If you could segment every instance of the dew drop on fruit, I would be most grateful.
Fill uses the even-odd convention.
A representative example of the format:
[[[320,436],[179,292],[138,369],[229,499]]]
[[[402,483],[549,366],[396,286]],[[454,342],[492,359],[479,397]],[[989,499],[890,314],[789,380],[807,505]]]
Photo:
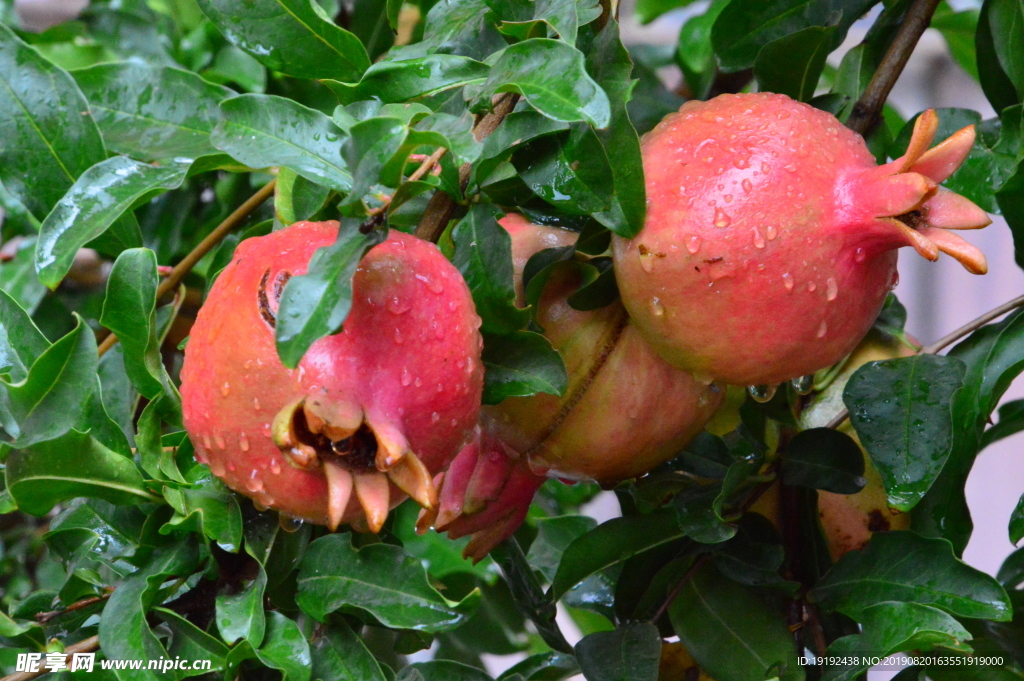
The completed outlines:
[[[689,253],[694,254],[698,253],[701,247],[702,238],[698,235],[692,235],[687,238],[686,244],[686,248]]]
[[[263,504],[257,499],[253,499],[252,501],[255,509],[259,512],[266,512],[269,508],[268,506]]]
[[[753,242],[756,248],[761,249],[765,248],[766,242],[764,237],[756,227],[753,230]]]
[[[888,285],[888,290],[891,291],[897,287],[900,280],[899,273],[897,270],[893,270],[893,272],[890,278]]]
[[[242,451],[245,452],[249,451],[250,447],[249,441],[244,433],[242,433],[239,438],[239,446]]]
[[[204,448],[208,450],[211,448],[212,444],[210,439],[208,435],[204,435],[202,439],[202,443]]]
[[[742,181],[741,185],[745,193],[750,193],[752,190],[752,183],[749,178],[746,178]]]
[[[223,397],[227,397],[229,395],[230,391],[230,384],[226,381],[221,387],[221,393]]]
[[[404,338],[399,327],[395,327],[394,340],[397,345],[400,345],[404,343]]]
[[[823,320],[818,329],[817,334],[817,338],[822,338],[826,335],[827,331],[827,323]]]
[[[808,374],[791,380],[791,384],[794,390],[800,395],[806,395],[813,391],[814,383],[814,374]]]
[[[794,281],[793,276],[789,273],[784,273],[782,276],[783,282],[785,287],[788,291],[792,291],[794,288]]]
[[[726,203],[730,203],[733,199],[733,195],[729,194],[727,194],[723,197],[726,202]]]
[[[653,297],[650,303],[651,312],[656,316],[660,317],[664,315],[665,309],[661,302],[659,298]]]
[[[641,265],[644,271],[649,273],[653,271],[653,257],[650,255],[641,255],[640,258]]]
[[[281,474],[281,468],[278,460],[275,458],[270,461],[270,471],[275,475]]]
[[[253,399],[253,404],[254,410],[258,411],[262,408],[261,407],[259,400],[256,396]]]
[[[765,403],[771,400],[774,396],[777,389],[777,385],[752,385],[747,388],[748,393],[756,402]]]
[[[838,294],[838,284],[834,278],[831,277],[827,279],[826,292],[826,299],[829,301],[834,301]]]
[[[863,262],[866,258],[866,254],[863,248],[857,248],[855,252],[854,257],[855,262],[859,263]]]
[[[733,162],[736,168],[741,169],[745,169],[749,167],[749,159],[745,157],[738,157]]]
[[[765,229],[766,234],[766,238],[770,241],[775,239],[778,235],[778,231],[775,225],[768,225]]]
[[[407,368],[403,368],[400,377],[400,381],[402,386],[408,386],[412,381],[411,375]]]
[[[724,212],[721,208],[717,208],[714,217],[714,226],[720,228],[727,228],[731,222],[730,216]]]
[[[445,336],[445,331],[443,327],[435,320],[432,324],[433,329],[435,337],[439,340],[443,340]],[[458,329],[456,326],[456,332]]]
[[[246,489],[253,493],[258,492],[263,490],[263,482],[258,478],[251,478],[246,484]],[[257,471],[253,471],[254,474]]]
[[[216,435],[214,439],[216,446],[222,450],[226,449],[226,442],[220,435]]]
[[[290,533],[298,531],[301,527],[303,523],[303,520],[283,515],[279,515],[279,527],[283,530]]]
[[[398,315],[406,313],[411,308],[411,304],[400,299],[400,298],[396,296],[391,298],[388,304],[388,310],[392,313]]]
[[[210,462],[210,470],[216,477],[221,478],[225,475],[225,471],[224,467],[220,464],[216,462]]]
[[[770,165],[766,162],[762,162],[761,167],[760,166],[762,174],[767,174],[769,173],[771,169]]]
[[[431,423],[435,423],[439,422],[440,418],[440,414],[437,412],[432,412],[431,417]]]
[[[797,166],[794,164],[789,164],[785,166],[784,165],[784,169],[788,172],[793,173],[795,173],[797,169]]]
[[[808,292],[813,292],[816,290],[817,286],[815,282],[813,281],[809,281],[807,285],[807,288]]]
[[[418,377],[418,378],[415,379],[414,384],[417,388],[422,386],[422,379]]]

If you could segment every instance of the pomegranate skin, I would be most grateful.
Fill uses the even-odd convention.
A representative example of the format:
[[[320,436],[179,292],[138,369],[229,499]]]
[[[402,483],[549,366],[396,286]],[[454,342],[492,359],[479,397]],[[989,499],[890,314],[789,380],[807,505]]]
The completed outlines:
[[[343,522],[378,531],[389,510],[409,494],[427,507],[437,502],[431,475],[445,467],[470,437],[477,422],[482,385],[480,321],[463,278],[434,245],[394,231],[363,258],[353,279],[352,308],[341,332],[316,341],[294,370],[283,367],[276,352],[273,325],[281,288],[289,275],[303,274],[314,251],[335,241],[338,222],[300,223],[269,235],[245,240],[213,286],[193,328],[185,354],[181,388],[184,422],[199,460],[236,491],[289,516],[334,527]]]
[[[974,273],[987,271],[983,254],[947,229],[980,228],[991,222],[984,212],[966,199],[937,186],[963,162],[974,141],[974,128],[965,128],[929,151],[938,122],[931,110],[919,117],[906,156],[878,167],[860,136],[842,126],[833,116],[776,93],[722,95],[707,102],[688,102],[644,137],[642,144],[648,201],[646,224],[636,238],[614,238],[615,270],[624,305],[645,339],[672,365],[693,372],[698,378],[742,385],[774,384],[815,372],[844,358],[865,334],[897,280],[897,249],[908,244],[933,261],[942,250],[956,258]]]

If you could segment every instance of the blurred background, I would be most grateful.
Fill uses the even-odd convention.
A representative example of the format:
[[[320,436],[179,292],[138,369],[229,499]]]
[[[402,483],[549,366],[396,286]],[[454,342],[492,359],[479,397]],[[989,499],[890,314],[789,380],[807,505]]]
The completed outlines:
[[[934,264],[905,251],[900,261],[901,282],[895,292],[908,311],[907,330],[925,344],[935,340],[986,311],[1024,292],[1024,272],[1014,262],[1012,237],[1004,220],[998,216],[988,229],[961,234],[984,251],[989,259],[990,273],[982,277],[971,275],[945,254]],[[967,493],[976,528],[964,557],[968,563],[993,575],[1014,547],[1007,538],[1007,522],[1024,489],[1024,434],[1000,441],[984,450],[977,460],[967,486]],[[905,119],[927,108],[960,107],[979,110],[985,119],[995,115],[976,80],[960,67],[951,56],[946,41],[937,30],[927,30],[891,95],[889,102]],[[675,46],[682,23],[705,10],[708,2],[699,2],[664,15],[647,25],[640,25],[633,12],[633,0],[626,0],[620,9],[624,43]],[[88,0],[16,0],[15,6],[26,28],[41,30],[76,16],[88,4]],[[874,18],[874,13],[855,24],[842,48],[833,53],[828,62],[836,67],[846,51],[860,42]],[[613,493],[602,493],[586,509],[601,522],[620,514]],[[671,90],[683,80],[677,66],[663,68],[658,74]],[[582,637],[572,620],[563,613],[560,623],[571,645]],[[487,661],[493,672],[504,670],[522,656],[493,657]],[[1024,381],[1018,380],[1008,391],[1003,401],[1024,397]],[[957,11],[980,6],[980,0],[950,0],[949,4]],[[888,681],[896,671],[876,671],[869,674],[870,681]],[[412,657],[430,658],[429,650]]]

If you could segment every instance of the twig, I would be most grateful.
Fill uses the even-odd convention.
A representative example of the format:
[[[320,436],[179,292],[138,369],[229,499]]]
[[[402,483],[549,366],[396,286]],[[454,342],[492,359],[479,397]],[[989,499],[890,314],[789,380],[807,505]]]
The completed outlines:
[[[916,354],[936,354],[958,340],[966,336],[999,317],[1018,308],[1024,307],[1024,295],[1015,298],[985,313],[931,344],[922,347]],[[828,423],[825,427],[834,429],[839,427],[849,416],[848,410],[844,408],[841,412]]]
[[[169,274],[158,286],[156,296],[158,300],[177,287],[180,282],[205,255],[215,247],[234,229],[273,194],[276,184],[276,177],[254,194],[226,218],[171,270]],[[103,356],[117,341],[115,334],[109,334],[98,348],[98,356]]]
[[[66,654],[65,663],[69,669],[71,662],[71,655],[75,653],[95,652],[99,647],[99,636],[93,636],[76,643],[69,646],[65,649]],[[48,673],[50,669],[40,669],[40,671],[34,672],[17,672],[4,677],[0,681],[27,681]]]
[[[415,235],[419,238],[436,243],[440,237],[456,209],[456,202],[447,192],[437,191],[429,202],[416,228]],[[501,122],[514,108],[518,100],[518,95],[511,93],[505,93],[497,100],[492,111],[481,118],[474,128],[473,133],[477,141],[481,141],[493,132]],[[472,166],[468,162],[460,168],[459,175],[460,185],[463,189],[467,186]]]
[[[112,587],[108,592],[101,595],[87,598],[72,603],[62,610],[57,610],[35,614],[36,619],[41,625],[60,615],[69,612],[82,609],[94,604],[108,599],[113,591]]]
[[[923,33],[928,27],[940,0],[916,0],[909,9],[893,41],[861,97],[854,106],[846,124],[849,128],[865,136],[881,119],[881,111],[891,91],[902,72]]]

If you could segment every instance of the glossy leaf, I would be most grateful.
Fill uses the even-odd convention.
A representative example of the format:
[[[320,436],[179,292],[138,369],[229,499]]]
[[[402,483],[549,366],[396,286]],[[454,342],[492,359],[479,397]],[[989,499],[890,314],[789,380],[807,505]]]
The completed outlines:
[[[1015,103],[1020,102],[1024,94],[1024,32],[1021,28],[1024,24],[1024,9],[1019,2],[1011,0],[986,0],[982,9],[982,16],[987,20],[988,28],[991,32],[992,47],[1002,71],[1016,91],[1017,98]]]
[[[534,111],[520,111],[509,114],[492,134],[483,141],[479,162],[474,165],[469,186],[474,186],[477,182],[485,180],[500,163],[509,159],[514,150],[535,139],[569,129],[568,125],[560,121],[553,120]]]
[[[754,73],[761,90],[781,93],[799,101],[808,101],[814,96],[828,53],[832,50],[835,26],[810,26],[768,43],[759,51],[754,64]]]
[[[296,222],[309,219],[323,208],[332,191],[327,187],[310,181],[286,167],[278,170],[277,184],[275,188],[274,207],[278,220],[284,225],[290,225]]]
[[[1012,616],[1007,594],[995,579],[965,564],[954,556],[950,543],[943,539],[928,539],[909,531],[891,531],[874,535],[865,549],[846,553],[811,591],[811,597],[827,610],[839,611],[857,620],[868,607],[887,601],[910,601],[939,608],[956,616],[1004,621]]]
[[[386,626],[433,633],[449,630],[460,625],[472,610],[479,597],[478,592],[473,592],[460,603],[453,603],[441,596],[428,582],[422,566],[399,547],[385,544],[373,544],[357,549],[352,546],[350,533],[324,536],[311,544],[302,560],[299,574],[297,602],[307,614],[322,622],[330,612],[340,609],[366,611]]]
[[[526,101],[541,113],[555,120],[567,122],[585,121],[601,129],[609,124],[611,115],[608,97],[604,90],[586,73],[583,56],[577,49],[557,40],[535,38],[509,46],[500,54],[482,88],[484,92],[514,92],[523,96]]]
[[[1002,58],[1020,59],[1019,55],[1009,55],[1008,50],[1014,39],[1012,27],[994,24],[995,15],[1005,15],[1014,11],[1012,2],[1005,0],[986,0],[982,6],[977,26],[975,42],[979,79],[986,96],[996,111],[1021,103],[1022,99],[1018,84],[1010,76]]]
[[[864,633],[839,638],[830,645],[826,654],[842,659],[855,660],[887,656],[897,652],[908,651],[926,652],[940,647],[942,654],[953,650],[969,653],[972,649],[964,643],[973,637],[959,622],[942,611],[932,607],[915,603],[883,602],[865,609],[860,618]],[[830,667],[823,677],[823,681],[855,681],[869,668],[870,664],[852,664]]]
[[[663,510],[648,515],[628,516],[610,520],[574,540],[564,551],[563,556],[552,582],[550,592],[554,600],[558,600],[571,588],[590,575],[622,562],[634,555],[684,536],[672,512]]]
[[[433,660],[435,661],[413,663],[402,669],[396,677],[396,681],[491,681],[491,677],[478,669],[451,660]]]
[[[164,491],[165,499],[175,511],[175,516],[161,529],[161,533],[169,533],[175,530],[188,530],[201,533],[215,542],[225,551],[237,553],[241,547],[242,537],[242,518],[237,497],[218,480],[214,480],[208,470],[202,467],[195,467],[190,474],[189,485],[177,489],[169,488]]]
[[[452,0],[435,3],[427,14],[421,42],[391,53],[394,59],[413,58],[440,51],[481,60],[505,47],[506,43],[488,15],[490,10],[485,0]]]
[[[774,668],[775,677],[783,681],[801,681],[805,678],[803,668],[797,665],[796,650],[784,619],[745,587],[726,580],[713,567],[705,566],[697,571],[685,585],[668,609],[673,628],[686,648],[703,669],[719,681],[746,681],[750,679],[774,678],[767,673]]]
[[[487,77],[490,68],[485,64],[465,57],[449,54],[435,54],[417,59],[398,61],[381,61],[371,66],[363,75],[359,82],[351,85],[335,81],[326,82],[344,104],[371,99],[378,99],[384,102],[406,102],[435,95],[446,90],[482,81]]]
[[[991,444],[1024,430],[1024,400],[1014,400],[1002,404],[998,410],[998,422],[986,430],[981,442],[981,449]]]
[[[68,271],[79,248],[104,233],[139,200],[153,193],[180,187],[191,163],[173,161],[157,167],[122,156],[114,156],[87,169],[62,198],[42,223],[36,249],[36,268],[41,282],[52,288],[56,287]]]
[[[642,24],[647,24],[663,14],[669,11],[692,4],[693,0],[638,0],[635,11],[638,19]]]
[[[385,234],[377,230],[364,235],[357,227],[356,221],[349,220],[343,225],[333,245],[318,249],[311,258],[307,273],[290,278],[282,293],[275,332],[278,352],[285,366],[295,367],[312,344],[321,337],[339,331],[350,310],[352,294],[352,279],[361,259],[369,249],[383,240]]]
[[[339,618],[333,620],[313,642],[310,650],[313,665],[311,678],[315,681],[385,681],[385,677],[378,662],[351,628],[344,620]]]
[[[709,93],[718,72],[718,65],[711,39],[712,26],[721,12],[728,4],[728,0],[714,0],[704,13],[692,17],[683,24],[677,45],[675,58],[692,93],[697,99],[705,99]]]
[[[0,138],[4,141],[0,149],[0,183],[36,220],[45,217],[82,173],[107,156],[98,129],[91,116],[81,114],[88,111],[88,104],[74,81],[66,72],[47,61],[34,49],[23,42],[6,26],[0,25],[0,113]]]
[[[856,494],[867,484],[864,475],[865,466],[863,454],[857,444],[846,434],[827,428],[818,428],[799,432],[787,446],[782,468],[782,479],[784,484],[808,487],[838,494]]]
[[[22,447],[62,435],[77,423],[94,388],[97,365],[96,346],[93,333],[79,317],[78,323],[72,331],[45,350],[32,365],[23,381],[17,384],[0,386],[4,398],[0,406],[0,418],[9,442],[15,446]]]
[[[484,404],[496,404],[509,397],[521,397],[542,393],[562,395],[568,386],[568,376],[562,358],[543,335],[530,331],[522,330],[503,335],[484,334],[484,348],[482,358],[485,367]]]
[[[866,364],[851,377],[844,390],[844,401],[850,410],[850,417],[863,445],[870,455],[884,482],[890,505],[904,511],[912,509],[929,489],[939,474],[951,450],[953,429],[951,407],[953,395],[962,385],[965,372],[964,363],[954,358],[923,355]]]
[[[565,550],[571,542],[597,526],[597,522],[592,518],[580,515],[568,515],[537,519],[537,538],[533,541],[527,554],[527,559],[531,566],[538,570],[549,580],[553,579]]]
[[[562,681],[578,674],[580,670],[574,656],[556,652],[547,652],[533,655],[506,670],[499,678],[499,681],[512,681],[517,675],[526,681]]]
[[[334,24],[318,3],[309,0],[199,0],[199,5],[204,12],[231,42],[271,69],[298,78],[332,78],[348,82],[357,81],[370,64],[365,48],[356,36]]]
[[[226,665],[227,647],[223,644],[174,611],[164,608],[154,608],[155,614],[171,632],[172,636],[168,649],[168,656],[193,664],[182,664],[180,670],[182,679],[224,669]],[[207,671],[203,664],[196,665],[200,661],[211,663]]]
[[[18,243],[17,251],[10,260],[4,263],[0,270],[0,289],[12,298],[30,314],[34,312],[47,292],[46,287],[38,281],[34,265],[34,239],[25,239]],[[10,226],[14,224],[10,212],[5,212],[5,224]]]
[[[194,73],[175,68],[132,62],[102,64],[76,71],[72,74],[88,100],[91,113],[102,133],[104,141],[111,151],[146,161],[176,158],[193,158],[217,152],[209,140],[210,133],[221,118],[218,103],[234,94],[230,89],[205,81]]]
[[[283,681],[309,681],[311,674],[311,656],[308,642],[295,620],[289,618],[279,612],[271,611],[266,613],[266,631],[262,647],[256,651],[256,656],[265,666],[281,671]]]
[[[7,374],[12,383],[19,383],[27,376],[29,368],[51,345],[16,299],[0,288],[0,364],[0,374]]]
[[[7,458],[5,476],[7,489],[23,511],[37,515],[45,515],[57,503],[78,497],[96,497],[118,504],[135,504],[155,499],[146,491],[142,477],[131,460],[105,447],[89,434],[71,430],[57,438],[15,450]]]
[[[656,626],[649,622],[638,622],[624,625],[612,631],[594,633],[582,639],[574,649],[582,671],[588,681],[657,681],[662,647],[661,636]]]
[[[341,143],[345,135],[328,116],[291,100],[271,95],[243,95],[225,101],[220,105],[224,119],[214,130],[211,137],[212,144],[250,167],[259,168],[282,165],[311,180],[341,192],[347,192],[351,187],[352,179],[346,164],[340,153]]]

